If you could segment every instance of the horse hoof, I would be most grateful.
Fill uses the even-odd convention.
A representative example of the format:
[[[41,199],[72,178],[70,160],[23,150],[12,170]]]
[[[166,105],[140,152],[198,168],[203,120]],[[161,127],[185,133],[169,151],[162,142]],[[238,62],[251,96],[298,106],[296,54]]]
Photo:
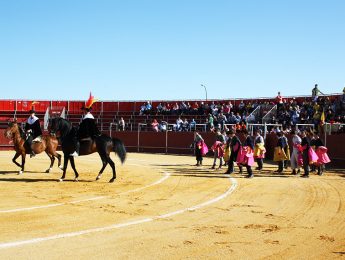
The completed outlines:
[[[63,179],[61,178],[57,181],[59,182],[63,182]]]
[[[18,174],[19,175],[23,174],[23,171],[19,171]]]
[[[101,177],[101,175],[98,175],[96,178],[96,180],[99,180]]]
[[[64,170],[63,166],[62,167],[61,165],[57,167],[60,168],[62,170]]]
[[[76,179],[75,177],[74,182],[78,182],[79,181],[77,177]]]
[[[51,168],[50,168],[46,170],[45,173],[50,173],[51,172]]]
[[[113,183],[115,180],[115,178],[111,178],[113,179],[110,179],[109,183]]]

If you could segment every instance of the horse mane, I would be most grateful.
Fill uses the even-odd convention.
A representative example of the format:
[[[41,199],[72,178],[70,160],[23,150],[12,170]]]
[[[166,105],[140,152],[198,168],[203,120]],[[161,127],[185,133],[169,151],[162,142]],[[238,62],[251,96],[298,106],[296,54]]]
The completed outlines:
[[[67,135],[71,133],[71,131],[75,128],[73,127],[71,122],[61,117],[58,117],[57,120],[59,121],[58,123],[60,128],[61,126],[61,130],[64,130],[62,136],[62,138],[66,137]]]
[[[22,137],[20,138],[25,138],[25,134],[21,126],[20,125],[19,126],[17,122],[18,127],[20,136]]]

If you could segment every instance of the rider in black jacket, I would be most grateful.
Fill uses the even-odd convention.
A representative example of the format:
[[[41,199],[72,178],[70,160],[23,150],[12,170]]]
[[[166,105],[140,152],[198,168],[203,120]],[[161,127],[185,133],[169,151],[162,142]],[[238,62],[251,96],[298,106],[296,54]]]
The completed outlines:
[[[30,116],[27,120],[26,124],[25,125],[25,133],[27,134],[27,138],[25,143],[27,147],[31,154],[30,153],[30,157],[36,156],[35,155],[35,154],[31,147],[33,140],[42,135],[42,132],[40,124],[39,118],[35,116],[35,112],[33,109],[29,111],[30,115]]]

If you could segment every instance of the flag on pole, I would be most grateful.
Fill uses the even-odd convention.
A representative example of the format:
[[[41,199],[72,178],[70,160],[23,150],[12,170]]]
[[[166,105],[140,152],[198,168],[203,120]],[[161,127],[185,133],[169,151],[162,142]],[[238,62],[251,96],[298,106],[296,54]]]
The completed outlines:
[[[325,112],[323,111],[320,118],[320,124],[321,126],[324,125],[325,121]]]

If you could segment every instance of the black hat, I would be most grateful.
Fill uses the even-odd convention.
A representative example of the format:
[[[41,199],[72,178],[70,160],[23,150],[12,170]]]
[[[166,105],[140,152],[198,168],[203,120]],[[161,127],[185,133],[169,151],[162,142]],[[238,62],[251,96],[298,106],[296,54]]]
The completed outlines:
[[[92,110],[92,107],[88,108],[87,109],[84,105],[83,107],[82,105],[81,110],[90,111]]]

